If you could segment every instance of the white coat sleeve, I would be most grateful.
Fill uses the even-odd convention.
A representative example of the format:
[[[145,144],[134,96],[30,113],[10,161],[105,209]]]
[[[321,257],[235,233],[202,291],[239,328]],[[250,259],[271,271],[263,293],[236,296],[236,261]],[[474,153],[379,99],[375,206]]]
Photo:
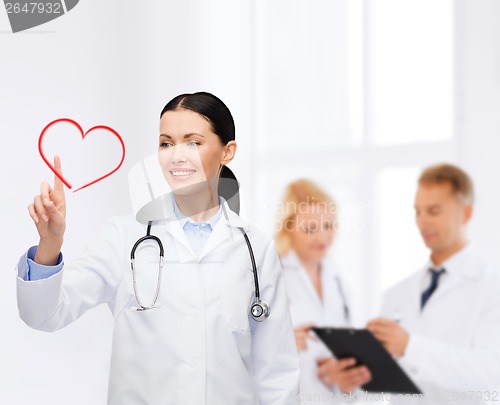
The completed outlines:
[[[18,273],[17,282],[17,301],[20,316],[26,324],[36,329],[47,331],[53,331],[61,328],[75,320],[88,310],[100,304],[111,300],[119,282],[123,259],[123,232],[119,232],[119,222],[118,218],[112,218],[105,225],[96,239],[88,246],[80,257],[63,265],[62,270],[54,275],[45,279],[33,281],[25,281]]]
[[[459,391],[468,390],[498,391],[500,386],[500,294],[486,301],[483,312],[475,325],[463,325],[464,328],[474,328],[474,337],[470,348],[454,346],[446,342],[437,341],[417,334],[411,334],[403,359],[404,366],[420,380],[433,385]],[[460,333],[459,329],[454,333]]]
[[[274,243],[272,240],[267,246],[262,263],[258,264],[261,299],[270,305],[270,316],[262,322],[251,321],[253,370],[253,376],[257,391],[259,395],[260,405],[299,405],[299,363],[292,323],[288,305],[283,274]]]

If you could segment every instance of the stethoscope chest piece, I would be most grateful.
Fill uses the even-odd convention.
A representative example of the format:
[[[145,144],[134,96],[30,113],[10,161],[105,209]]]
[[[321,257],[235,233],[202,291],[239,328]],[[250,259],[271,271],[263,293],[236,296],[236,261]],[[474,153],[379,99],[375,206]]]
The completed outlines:
[[[267,303],[261,300],[257,300],[252,303],[249,311],[251,316],[254,320],[259,322],[263,321],[268,318],[270,313],[270,309]]]

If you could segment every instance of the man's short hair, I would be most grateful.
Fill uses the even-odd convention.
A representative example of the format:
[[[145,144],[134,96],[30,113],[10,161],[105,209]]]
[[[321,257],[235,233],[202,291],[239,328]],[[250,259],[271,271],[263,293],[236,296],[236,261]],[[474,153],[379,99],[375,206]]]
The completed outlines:
[[[473,183],[469,175],[460,168],[454,165],[444,163],[431,166],[424,169],[418,180],[418,185],[451,184],[453,194],[459,198],[463,198],[466,203],[472,204],[474,201],[474,188]]]

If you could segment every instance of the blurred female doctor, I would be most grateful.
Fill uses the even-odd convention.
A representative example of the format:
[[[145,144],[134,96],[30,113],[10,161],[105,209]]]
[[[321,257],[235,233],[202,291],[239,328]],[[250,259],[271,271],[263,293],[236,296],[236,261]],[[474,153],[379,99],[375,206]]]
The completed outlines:
[[[349,305],[345,287],[337,268],[327,256],[336,232],[336,203],[323,191],[313,183],[307,180],[297,180],[288,185],[280,208],[279,228],[275,238],[285,277],[287,292],[301,367],[300,390],[300,397],[303,403],[320,403],[335,402],[335,385],[346,393],[369,381],[372,377],[366,367],[352,367],[356,360],[350,359],[337,360],[323,343],[316,338],[310,330],[312,326],[323,326],[344,327],[349,325]]]
[[[257,405],[296,404],[299,376],[297,355],[279,260],[272,240],[246,224],[219,194],[220,178],[235,178],[226,166],[234,157],[236,150],[234,122],[230,112],[222,101],[209,93],[181,94],[169,102],[160,114],[159,160],[165,178],[174,193],[156,201],[158,210],[152,210],[148,228],[131,217],[114,217],[106,224],[98,238],[74,261],[64,263],[60,251],[65,230],[65,196],[62,182],[56,176],[53,189],[45,182],[29,209],[40,237],[39,246],[30,248],[18,264],[18,305],[21,318],[33,328],[50,331],[64,327],[95,306],[106,303],[114,316],[114,329],[108,399],[112,405],[165,404],[240,404]],[[258,297],[249,247],[244,236],[245,232],[253,249],[262,299],[270,306],[270,315],[256,321],[248,310]],[[55,158],[55,169],[62,174],[60,160]],[[163,271],[160,245],[164,246]],[[150,236],[136,245],[146,234]],[[153,298],[159,289],[158,300]]]

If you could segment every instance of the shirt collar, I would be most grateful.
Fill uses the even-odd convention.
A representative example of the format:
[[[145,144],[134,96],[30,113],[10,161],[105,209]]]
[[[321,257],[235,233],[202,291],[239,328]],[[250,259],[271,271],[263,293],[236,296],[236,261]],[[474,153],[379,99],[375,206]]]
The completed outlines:
[[[175,215],[179,221],[181,227],[184,228],[187,224],[192,225],[196,225],[204,223],[209,225],[211,227],[212,231],[219,220],[222,214],[222,208],[225,202],[223,198],[219,196],[219,208],[217,212],[211,217],[206,221],[195,221],[189,217],[185,216],[181,210],[178,206],[173,193],[172,194],[172,204],[173,210]]]
[[[173,193],[167,193],[155,199],[140,209],[136,215],[136,219],[139,223],[146,224],[149,222],[162,222],[179,221],[174,212],[174,202]],[[225,199],[221,197],[220,200],[222,208],[221,221],[232,227],[237,227],[242,229],[245,231],[249,230],[249,224],[240,218],[238,214],[232,211]]]
[[[287,268],[291,268],[300,269],[302,266],[299,259],[297,255],[293,249],[290,249],[287,254],[281,257],[280,258],[280,259],[282,266],[286,266]]]
[[[470,243],[467,243],[464,247],[444,261],[438,266],[434,264],[431,258],[429,258],[428,265],[429,269],[439,270],[443,267],[447,272],[451,272],[460,265],[463,260],[467,255],[467,254],[471,249]]]
[[[429,257],[426,269],[427,269],[426,274],[429,268],[436,269],[444,268],[447,274],[451,276],[459,275],[468,278],[475,278],[479,277],[484,269],[488,266],[488,262],[480,255],[479,255],[471,242],[469,242],[459,251],[446,260],[439,266],[436,266]]]

